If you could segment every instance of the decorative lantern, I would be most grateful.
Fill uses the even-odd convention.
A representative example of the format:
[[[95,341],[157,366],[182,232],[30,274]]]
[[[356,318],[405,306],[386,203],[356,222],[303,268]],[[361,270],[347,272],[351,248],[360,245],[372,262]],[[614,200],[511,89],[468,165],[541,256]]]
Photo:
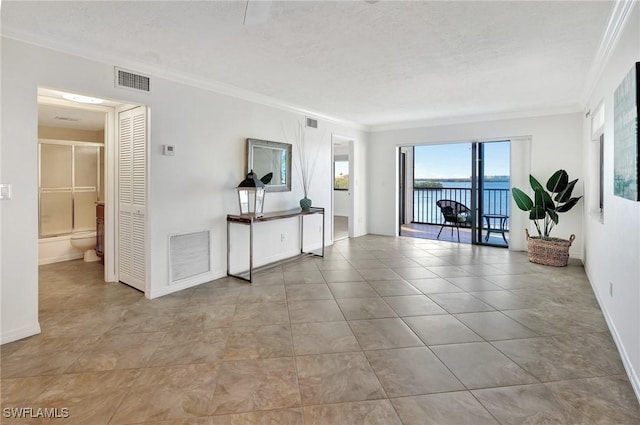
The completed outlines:
[[[263,211],[265,191],[264,185],[256,176],[252,169],[246,179],[241,182],[237,188],[240,209],[240,213],[242,216],[255,218],[263,216]]]

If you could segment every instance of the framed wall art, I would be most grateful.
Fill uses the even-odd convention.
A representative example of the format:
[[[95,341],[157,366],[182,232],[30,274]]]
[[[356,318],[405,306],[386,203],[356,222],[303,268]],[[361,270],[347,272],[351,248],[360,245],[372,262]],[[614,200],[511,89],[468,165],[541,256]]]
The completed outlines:
[[[638,131],[638,124],[640,89],[639,79],[640,75],[640,62],[637,62],[632,68],[614,92],[614,195],[635,201],[640,201],[640,195],[638,189],[638,181],[640,173],[640,141]]]

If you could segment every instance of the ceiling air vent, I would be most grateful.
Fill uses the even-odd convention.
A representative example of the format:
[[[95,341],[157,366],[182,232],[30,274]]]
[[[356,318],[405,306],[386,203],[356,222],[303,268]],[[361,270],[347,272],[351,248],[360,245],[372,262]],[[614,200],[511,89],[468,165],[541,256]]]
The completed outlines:
[[[116,72],[115,79],[115,83],[116,87],[131,89],[139,91],[150,92],[150,77],[145,75],[139,74],[126,70],[119,68],[115,68]]]
[[[77,122],[81,120],[79,118],[75,118],[62,116],[56,116],[52,119],[57,120],[66,121]]]
[[[306,127],[315,128],[317,129],[318,127],[318,121],[319,120],[308,117],[306,117]]]

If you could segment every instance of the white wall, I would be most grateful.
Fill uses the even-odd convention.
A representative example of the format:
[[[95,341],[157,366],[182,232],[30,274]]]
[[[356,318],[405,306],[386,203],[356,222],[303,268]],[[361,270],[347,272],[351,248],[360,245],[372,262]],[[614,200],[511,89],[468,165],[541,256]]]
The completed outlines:
[[[593,111],[604,99],[605,115],[604,142],[604,210],[603,221],[591,208],[584,212],[584,251],[585,265],[589,278],[609,325],[637,394],[640,398],[640,260],[640,203],[613,196],[613,164],[614,126],[613,93],[635,63],[640,60],[640,6],[636,3],[614,50],[589,100],[585,113],[589,110]],[[595,159],[597,144],[591,141],[590,121],[585,119],[583,142],[587,195],[597,196],[598,174],[598,164]],[[597,199],[587,199],[588,205],[597,205]],[[610,282],[613,286],[613,294],[609,292]]]
[[[581,160],[582,114],[574,113],[551,116],[514,119],[375,132],[370,134],[370,143],[367,151],[369,164],[375,164],[375,169],[371,169],[368,188],[369,232],[374,234],[397,235],[397,174],[397,147],[414,145],[483,140],[512,140],[511,172],[513,185],[524,190],[529,189],[528,176],[530,172],[544,182],[556,169],[565,168],[572,178],[581,178],[574,192],[581,195],[583,173]],[[583,204],[579,203],[573,210],[561,216],[559,225],[553,231],[552,236],[567,238],[573,233],[577,238],[570,251],[572,257],[581,257],[583,238],[581,234]],[[511,249],[525,250],[524,228],[535,231],[525,212],[520,212],[512,201],[511,234]]]
[[[14,43],[2,39],[2,88],[1,109],[2,117],[0,155],[0,182],[12,184],[12,199],[0,201],[1,215],[1,254],[0,308],[1,332],[0,343],[22,338],[39,332],[38,309],[37,263],[38,259],[38,203],[37,190],[38,186],[37,141],[37,88],[35,83],[39,69],[37,57],[19,54]]]
[[[38,138],[43,139],[51,139],[75,141],[81,141],[99,143],[104,143],[104,130],[93,131],[89,130],[83,130],[57,127],[39,126],[38,129]]]
[[[148,225],[150,265],[149,272],[150,290],[147,295],[152,297],[178,290],[186,285],[169,285],[168,264],[168,235],[207,229],[212,231],[213,269],[210,278],[226,275],[226,213],[237,213],[236,185],[244,178],[246,137],[284,141],[282,125],[292,128],[296,121],[305,119],[301,115],[229,97],[205,90],[152,77],[152,92],[148,94],[114,88],[113,64],[105,64],[2,38],[2,132],[0,181],[13,184],[13,199],[1,203],[2,233],[1,237],[2,263],[1,339],[3,343],[39,332],[37,309],[38,295],[37,178],[37,87],[42,86],[150,106],[150,122]],[[333,179],[331,172],[331,133],[336,132],[362,142],[364,134],[351,128],[320,121],[318,164],[309,195],[316,206],[330,206]],[[265,256],[287,255],[295,239],[296,223],[262,224],[257,262],[265,261]],[[272,211],[296,207],[303,194],[299,179],[294,176],[292,192],[267,193],[265,210]],[[361,162],[356,179],[362,191],[359,201],[365,202],[365,179],[364,152],[359,152]],[[176,156],[162,156],[162,145],[176,145]],[[280,226],[285,226],[293,236],[282,242]],[[326,215],[326,229],[331,229],[331,214]],[[244,241],[239,240],[234,249],[239,254]],[[325,241],[331,241],[331,232],[326,231]],[[311,219],[308,226],[318,229]]]
[[[369,139],[363,136],[354,140],[350,147],[350,174],[354,175],[350,182],[350,190],[354,207],[353,216],[353,223],[349,222],[350,232],[353,228],[353,237],[361,236],[370,233],[369,228],[367,195],[370,183],[368,179],[368,170],[372,169],[372,165],[368,161]]]

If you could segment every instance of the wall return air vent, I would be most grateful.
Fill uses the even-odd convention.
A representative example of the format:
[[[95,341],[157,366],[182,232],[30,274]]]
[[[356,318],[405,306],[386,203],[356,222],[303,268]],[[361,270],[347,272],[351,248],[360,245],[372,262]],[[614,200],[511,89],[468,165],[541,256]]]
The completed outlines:
[[[116,87],[124,88],[133,90],[146,92],[150,92],[150,77],[148,76],[137,73],[116,67],[115,70],[115,83]]]
[[[313,118],[307,117],[306,118],[306,127],[318,129],[318,120]]]
[[[196,277],[211,271],[210,231],[204,231],[186,234],[175,235],[171,235],[169,239],[170,259],[170,285],[185,279]]]

